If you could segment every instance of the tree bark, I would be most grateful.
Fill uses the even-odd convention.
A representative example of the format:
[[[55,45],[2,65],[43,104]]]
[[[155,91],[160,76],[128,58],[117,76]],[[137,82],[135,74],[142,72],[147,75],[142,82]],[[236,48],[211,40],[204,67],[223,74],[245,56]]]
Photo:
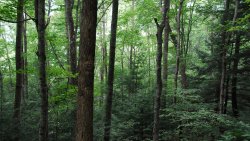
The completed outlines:
[[[104,88],[105,83],[105,79],[107,79],[107,53],[106,38],[106,17],[104,14],[102,24],[102,40],[101,42],[102,46],[101,50],[102,54],[102,63],[100,71],[101,88],[100,104],[101,105],[102,105],[105,92]],[[103,4],[102,8],[102,12],[106,12],[105,9],[105,4]]]
[[[28,97],[28,66],[27,51],[27,24],[26,20],[23,24],[24,28],[23,26],[23,51],[25,55],[24,56],[23,62],[24,62],[23,66],[24,66],[23,83],[23,100],[27,99]],[[23,15],[25,15],[24,18],[25,19],[27,18],[25,14]]]
[[[236,33],[235,47],[235,51],[233,60],[233,64],[232,79],[232,106],[233,116],[236,117],[239,115],[238,111],[237,96],[237,74],[238,68],[239,58],[240,44],[241,38],[239,34],[240,33]]]
[[[178,84],[178,76],[179,72],[180,56],[180,52],[181,40],[180,25],[180,21],[182,9],[184,0],[180,0],[179,8],[176,19],[177,25],[177,42],[176,46],[177,44],[176,49],[176,67],[174,81],[174,89],[175,87],[174,92],[175,94],[173,102],[176,103],[177,99],[176,99]]]
[[[94,71],[95,63],[94,65],[95,57],[95,50],[96,36],[97,14],[97,0],[84,0],[82,3],[80,29],[80,37],[79,58],[80,56],[79,65],[78,87],[77,108],[76,133],[76,141],[93,141],[93,98],[94,76]]]
[[[157,48],[156,65],[156,91],[154,101],[154,115],[153,132],[153,141],[158,141],[159,139],[159,127],[160,121],[159,123],[160,117],[159,119],[160,113],[161,103],[162,85],[162,48],[163,38],[162,40],[163,31],[166,21],[167,6],[168,0],[164,0],[164,3],[163,12],[161,24],[158,23],[156,18],[154,19],[157,27],[157,35],[156,33],[157,41]]]
[[[118,10],[119,0],[113,0],[112,14],[111,29],[110,48],[109,60],[108,81],[108,85],[106,101],[106,105],[105,109],[106,109],[105,113],[105,117],[104,134],[104,141],[109,141],[110,139],[111,124],[112,110],[112,104],[113,90],[114,72],[115,56],[116,40],[117,26],[118,14]]]
[[[162,77],[163,82],[162,97],[162,109],[166,108],[166,100],[167,91],[168,71],[168,50],[169,34],[170,30],[169,27],[171,27],[166,25],[169,25],[169,19],[167,15],[166,17],[165,23],[164,36],[164,40],[163,57],[163,74],[162,72],[163,78]],[[167,1],[167,7],[166,5],[167,10],[167,14],[170,6],[170,1],[171,0]]]
[[[45,33],[46,29],[45,16],[45,0],[35,0],[35,11],[36,23],[38,35],[38,52],[37,52],[39,63],[39,75],[40,85],[41,105],[41,114],[39,132],[39,140],[42,141],[48,141],[48,91],[47,82],[46,63],[46,42]]]
[[[74,29],[74,22],[72,14],[73,8],[74,0],[64,0],[65,2],[65,10],[66,24],[67,30],[66,28],[68,35],[67,33],[67,37],[69,44],[69,59],[70,67],[70,71],[74,76],[77,73],[77,59],[76,52],[77,54],[76,45],[76,37]],[[69,78],[69,84],[73,85],[77,85],[77,78],[75,76]]]
[[[223,114],[224,110],[224,103],[225,99],[224,94],[224,89],[225,85],[224,87],[226,72],[226,51],[227,53],[226,44],[226,35],[227,37],[226,31],[227,30],[223,29],[221,36],[222,38],[221,51],[222,49],[221,58],[221,70],[220,87],[220,94],[219,109],[219,113],[222,114]],[[221,24],[222,22],[223,27],[224,29],[225,28],[228,14],[229,6],[229,0],[225,0],[225,9],[222,19]]]
[[[23,22],[17,22],[16,29],[16,52],[15,56],[16,60],[16,89],[15,93],[14,110],[13,118],[14,120],[14,134],[13,138],[15,141],[19,141],[20,139],[20,123],[21,119],[20,115],[21,109],[22,88],[23,82],[23,56],[22,58],[23,52],[23,38],[22,40],[23,34]],[[23,21],[23,13],[24,1],[22,0],[18,0],[17,7],[17,21]]]

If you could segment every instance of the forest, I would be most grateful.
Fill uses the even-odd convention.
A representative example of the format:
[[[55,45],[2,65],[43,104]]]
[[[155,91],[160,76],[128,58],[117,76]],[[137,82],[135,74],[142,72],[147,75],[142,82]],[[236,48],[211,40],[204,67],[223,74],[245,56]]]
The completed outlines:
[[[0,141],[122,141],[250,141],[250,0],[0,0]]]

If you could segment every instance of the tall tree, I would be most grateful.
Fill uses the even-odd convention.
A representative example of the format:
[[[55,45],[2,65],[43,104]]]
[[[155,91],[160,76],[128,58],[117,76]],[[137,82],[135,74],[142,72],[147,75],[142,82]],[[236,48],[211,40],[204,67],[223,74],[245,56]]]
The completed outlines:
[[[221,35],[221,69],[220,86],[220,90],[219,107],[219,113],[222,114],[223,114],[224,110],[224,99],[225,101],[224,94],[225,77],[226,75],[226,53],[227,51],[226,46],[227,44],[226,40],[227,36],[226,29],[226,23],[229,11],[229,4],[230,6],[229,0],[225,0],[225,3],[224,8],[225,8],[222,19],[221,18],[221,23],[223,26],[222,32]]]
[[[69,45],[69,56],[70,72],[74,75],[76,74],[77,70],[77,59],[76,52],[77,54],[76,45],[76,37],[75,33],[77,33],[73,30],[75,30],[74,21],[72,13],[74,4],[74,0],[64,0],[65,2],[65,11],[66,23],[67,37]],[[74,76],[69,78],[69,84],[73,85],[77,85],[77,78]]]
[[[164,36],[164,40],[163,57],[163,71],[162,76],[163,74],[162,79],[163,83],[162,102],[162,108],[165,108],[166,102],[167,89],[168,73],[168,46],[169,38],[170,26],[166,26],[169,25],[169,16],[167,15],[166,18],[165,23]],[[170,5],[170,0],[168,0],[167,3],[167,12],[168,14],[168,12]]]
[[[23,63],[24,70],[23,77],[23,99],[24,101],[27,97],[28,99],[28,71],[27,73],[28,69],[28,65],[27,50],[27,43],[28,45],[27,40],[27,21],[24,21],[23,26],[23,50],[24,54]],[[25,13],[24,15],[24,19],[28,18],[27,17]]]
[[[93,90],[94,84],[95,50],[96,36],[97,14],[97,0],[83,0],[82,3],[81,13],[80,32],[80,37],[79,58],[80,56],[79,65],[78,88],[77,104],[76,135],[76,141],[93,141]]]
[[[110,47],[109,58],[108,76],[107,97],[106,96],[105,116],[104,135],[104,141],[109,141],[110,139],[111,124],[112,106],[113,90],[114,72],[115,66],[114,68],[115,60],[115,56],[116,40],[117,26],[118,14],[118,10],[119,0],[113,0],[112,14],[111,29]]]
[[[241,40],[240,31],[233,32],[235,33],[235,45],[233,61],[232,79],[232,85],[231,87],[232,91],[231,89],[232,96],[231,101],[232,99],[232,106],[233,116],[237,117],[238,115],[237,92],[237,76],[239,60],[240,48],[240,44]],[[235,0],[235,8],[233,20],[234,26],[235,24],[235,22],[238,16],[240,0]]]
[[[156,24],[157,30],[156,36],[157,38],[157,48],[156,65],[156,91],[154,101],[154,116],[153,133],[153,141],[158,141],[159,139],[159,119],[161,103],[162,85],[162,48],[163,38],[162,40],[163,31],[166,21],[167,6],[168,0],[164,0],[164,4],[163,11],[162,20],[160,24],[158,22],[156,18],[154,19]]]
[[[178,11],[176,19],[177,27],[177,42],[176,46],[177,44],[176,49],[176,67],[174,80],[175,94],[174,99],[174,103],[176,103],[176,97],[178,85],[178,79],[179,69],[180,59],[180,55],[181,39],[181,30],[180,32],[181,24],[181,16],[183,5],[184,0],[180,0],[179,3]]]
[[[107,52],[106,35],[106,16],[105,12],[106,12],[105,8],[105,4],[103,4],[102,9],[102,11],[104,15],[102,19],[102,38],[101,43],[102,61],[100,70],[100,74],[101,88],[101,93],[100,104],[104,103],[103,102],[104,92],[105,94],[104,88],[105,80],[107,77]]]
[[[23,56],[22,58],[23,52],[23,39],[22,41],[23,33],[23,13],[24,1],[22,0],[18,0],[17,7],[17,12],[16,37],[16,52],[15,56],[16,60],[16,89],[15,93],[14,110],[13,118],[14,120],[14,130],[15,128],[14,136],[13,136],[15,141],[19,141],[20,139],[20,126],[21,116],[20,118],[21,104],[22,89],[23,81],[23,73],[22,75],[23,67]]]
[[[41,105],[41,116],[40,121],[39,136],[39,140],[42,141],[48,141],[48,89],[47,82],[46,63],[46,41],[45,34],[47,25],[45,19],[45,0],[35,0],[35,12],[36,24],[38,35],[38,50],[37,54],[39,62],[39,75],[40,85]]]

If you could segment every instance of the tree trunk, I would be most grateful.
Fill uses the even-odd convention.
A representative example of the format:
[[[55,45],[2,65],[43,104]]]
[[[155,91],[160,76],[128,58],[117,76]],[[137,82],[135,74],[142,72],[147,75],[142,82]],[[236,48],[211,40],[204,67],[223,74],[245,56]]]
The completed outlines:
[[[162,40],[163,31],[166,21],[167,6],[168,0],[164,0],[164,3],[162,21],[160,25],[157,21],[157,19],[154,19],[157,27],[157,35],[156,33],[157,41],[157,49],[156,66],[156,91],[154,101],[154,115],[153,132],[153,141],[158,141],[159,139],[159,127],[160,121],[159,123],[160,117],[159,119],[160,113],[161,103],[162,85],[162,48],[163,38]]]
[[[162,109],[166,108],[166,101],[167,89],[168,73],[168,50],[169,34],[169,30],[170,32],[169,26],[166,25],[169,25],[169,19],[167,15],[165,23],[164,36],[164,40],[163,57],[163,79],[162,77],[163,81],[162,98]],[[167,12],[168,12],[170,5],[170,0],[169,0],[167,4]]]
[[[41,116],[40,121],[39,136],[39,140],[42,141],[48,141],[48,91],[47,82],[46,63],[46,45],[45,32],[46,28],[45,19],[45,0],[35,0],[35,9],[36,23],[38,35],[38,54],[37,52],[39,63],[39,73],[40,85],[41,105]]]
[[[69,54],[70,72],[74,75],[76,75],[77,71],[77,63],[76,52],[77,54],[76,47],[76,37],[74,29],[74,22],[72,14],[72,12],[74,1],[72,0],[64,0],[65,2],[65,10],[66,24],[67,30],[66,28],[68,35],[67,33],[67,37],[69,44]],[[73,85],[77,85],[77,78],[74,76],[69,78],[69,84]]]
[[[26,20],[23,24],[24,28],[23,26],[23,51],[25,55],[24,56],[24,60],[23,58],[24,64],[23,63],[24,68],[23,81],[23,100],[27,99],[28,97],[28,66],[27,51],[27,23]],[[23,15],[25,15],[24,18],[25,19],[27,18],[25,14]]]
[[[176,103],[177,99],[176,99],[178,84],[178,76],[179,72],[180,56],[180,52],[181,40],[180,25],[180,21],[182,9],[184,0],[180,0],[179,8],[176,19],[177,25],[177,39],[176,54],[176,67],[174,81],[174,89],[175,87],[174,94],[175,92],[174,101],[172,102]]]
[[[100,71],[101,88],[100,104],[101,105],[102,105],[105,92],[104,88],[105,83],[105,79],[107,75],[107,53],[106,38],[106,17],[104,14],[102,24],[102,40],[101,42],[102,46],[101,50],[102,54],[102,63]],[[105,10],[105,4],[103,4],[102,8],[103,12],[107,12]]]
[[[221,56],[221,70],[220,87],[220,94],[219,109],[219,113],[222,114],[223,114],[224,110],[224,100],[225,102],[224,94],[224,90],[226,71],[226,51],[227,53],[226,48],[226,37],[227,35],[225,29],[223,29],[222,33],[221,37],[222,35],[222,42],[221,47],[222,51]],[[229,0],[225,0],[225,10],[222,18],[222,22],[221,20],[223,26],[227,25],[226,24],[228,14],[229,4]]]
[[[22,58],[23,52],[23,41],[22,37],[23,33],[23,22],[20,21],[23,21],[23,13],[24,1],[22,0],[18,0],[17,9],[17,22],[18,20],[16,27],[17,25],[16,32],[16,56],[15,54],[16,62],[16,88],[15,95],[14,108],[14,112],[13,116],[14,122],[13,122],[15,127],[14,128],[14,134],[13,138],[15,141],[19,141],[20,139],[20,123],[21,119],[20,115],[21,109],[21,98],[22,94],[23,76],[23,56]]]
[[[237,75],[238,67],[239,59],[240,43],[240,39],[241,41],[239,33],[236,33],[235,47],[235,51],[233,60],[233,64],[232,79],[232,106],[233,116],[236,117],[237,117],[239,113],[238,114],[237,93]]]
[[[112,14],[111,29],[111,30],[110,49],[108,75],[108,85],[106,101],[106,105],[105,109],[106,109],[105,113],[105,117],[104,134],[104,141],[109,141],[110,139],[111,124],[112,106],[113,89],[114,73],[115,56],[116,40],[117,26],[118,14],[118,10],[119,0],[113,0]]]
[[[97,14],[97,0],[84,0],[82,3],[81,14],[80,35],[79,60],[79,66],[78,87],[77,108],[76,131],[76,141],[93,141],[93,90],[94,84],[95,50],[96,36]]]

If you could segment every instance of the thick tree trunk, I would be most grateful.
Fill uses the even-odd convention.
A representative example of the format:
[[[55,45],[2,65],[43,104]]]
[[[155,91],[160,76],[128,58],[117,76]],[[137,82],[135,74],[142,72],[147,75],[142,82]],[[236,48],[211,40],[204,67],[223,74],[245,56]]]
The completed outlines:
[[[232,106],[233,116],[236,117],[238,116],[237,95],[237,75],[238,67],[239,59],[240,43],[240,39],[241,41],[239,33],[236,33],[235,48],[235,50],[233,62],[232,80]]]
[[[180,21],[182,9],[184,0],[180,0],[179,5],[178,11],[176,19],[177,25],[177,39],[176,54],[176,67],[174,81],[174,89],[175,87],[174,92],[175,94],[173,102],[176,103],[177,99],[176,99],[178,84],[178,76],[179,72],[180,56],[180,52],[181,40],[180,25]]]
[[[23,56],[22,58],[23,52],[23,38],[22,40],[23,34],[23,22],[20,22],[22,21],[23,21],[23,13],[24,1],[22,0],[18,0],[17,11],[17,21],[20,21],[17,23],[16,34],[16,56],[15,54],[16,62],[16,88],[15,95],[14,108],[14,112],[13,116],[14,122],[13,122],[15,127],[13,128],[15,129],[14,133],[13,138],[15,141],[19,141],[20,139],[20,123],[21,119],[20,115],[21,109],[21,98],[22,94],[23,76]]]
[[[159,139],[159,135],[160,113],[161,103],[162,85],[162,48],[163,38],[162,40],[163,31],[166,21],[167,6],[168,0],[164,0],[164,3],[163,12],[161,24],[158,23],[156,18],[155,20],[154,18],[157,28],[157,35],[156,33],[157,41],[157,49],[156,66],[156,91],[154,101],[154,115],[153,132],[153,141],[158,141]]]
[[[69,44],[69,59],[70,67],[70,71],[74,76],[77,72],[77,59],[76,52],[77,54],[76,45],[76,37],[74,29],[74,22],[72,14],[73,7],[74,1],[72,0],[64,0],[65,2],[65,10],[66,24],[67,30],[66,28],[68,35],[67,33],[67,37]],[[77,78],[75,77],[70,77],[69,80],[69,84],[73,85],[77,85]]]
[[[224,110],[224,101],[225,103],[224,89],[225,85],[224,87],[226,72],[226,51],[227,53],[226,44],[226,37],[227,35],[225,29],[223,29],[222,33],[221,37],[222,35],[222,39],[221,50],[222,50],[221,57],[221,70],[220,87],[220,94],[219,109],[219,113],[222,114],[223,114]],[[226,24],[228,14],[229,4],[229,0],[225,0],[225,10],[223,15],[222,20],[221,22],[224,27]]]
[[[45,32],[46,28],[45,19],[45,0],[35,0],[35,9],[36,23],[38,35],[38,53],[37,53],[39,61],[39,73],[40,85],[41,105],[41,116],[40,121],[39,136],[39,140],[42,141],[48,141],[48,91],[47,82],[46,63],[46,45]]]
[[[108,85],[106,101],[105,121],[104,130],[104,141],[109,141],[110,139],[111,124],[112,106],[113,89],[114,73],[115,56],[116,40],[117,26],[118,14],[118,10],[119,0],[113,0],[112,14],[111,29],[110,49],[109,60],[108,81]]]
[[[82,2],[81,15],[80,33],[80,37],[79,58],[80,56],[79,65],[78,88],[77,107],[77,111],[76,132],[76,141],[93,141],[93,90],[94,84],[95,50],[96,36],[97,14],[97,0],[85,0]]]

